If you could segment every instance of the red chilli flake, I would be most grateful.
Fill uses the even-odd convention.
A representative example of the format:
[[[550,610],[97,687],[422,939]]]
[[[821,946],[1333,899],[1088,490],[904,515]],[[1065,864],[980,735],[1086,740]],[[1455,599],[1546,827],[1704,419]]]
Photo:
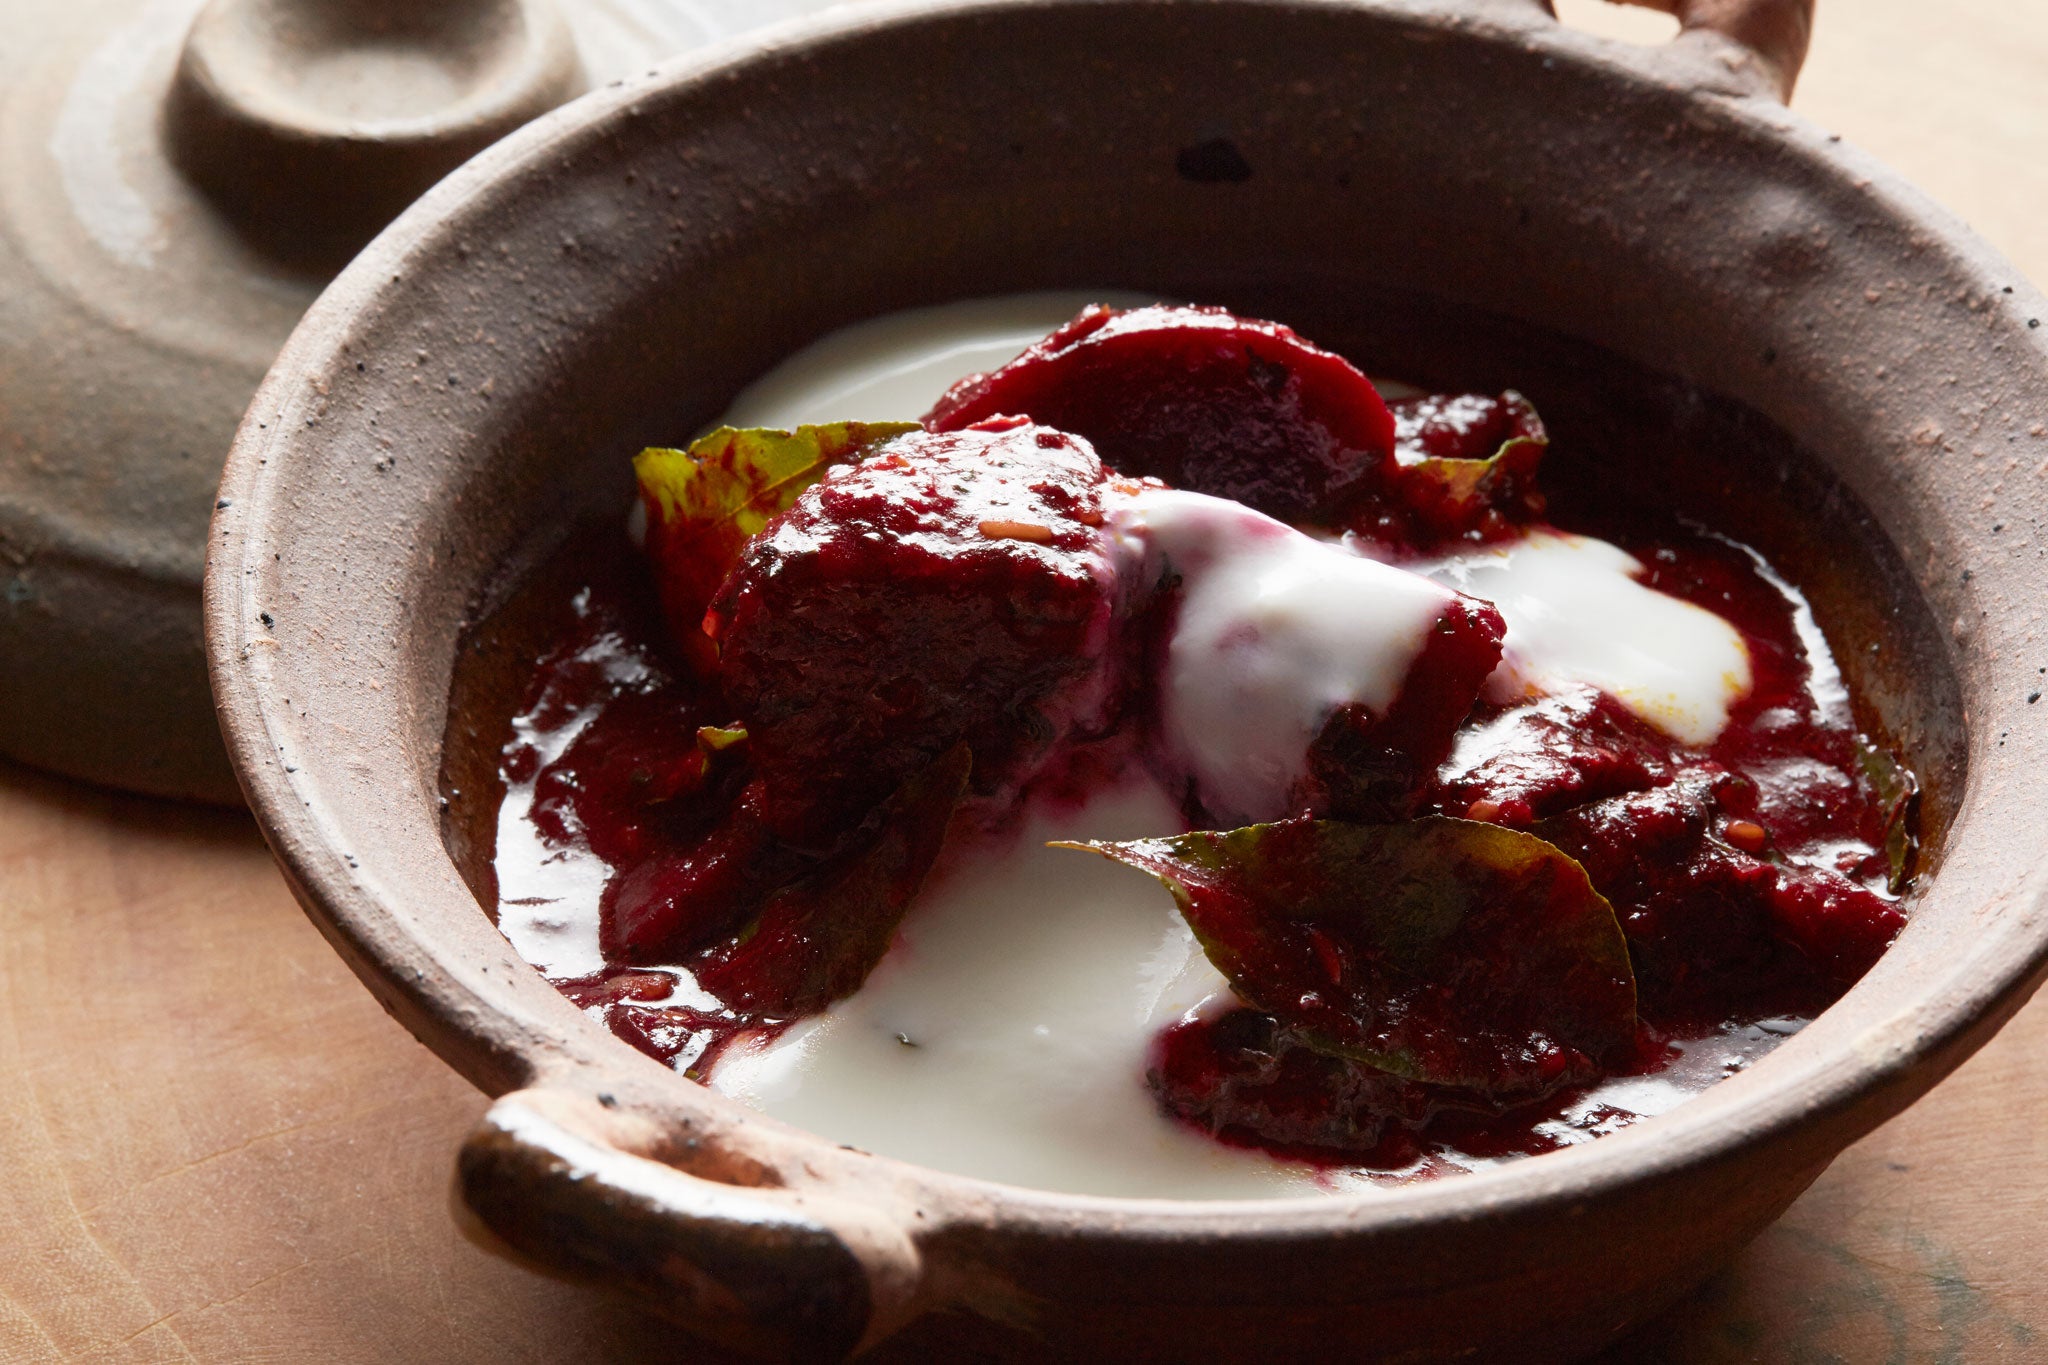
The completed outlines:
[[[1722,833],[1727,842],[1739,849],[1751,853],[1762,853],[1768,845],[1769,835],[1765,828],[1756,822],[1747,820],[1731,820],[1724,825]]]
[[[1312,926],[1307,930],[1315,952],[1328,979],[1333,986],[1341,984],[1343,963],[1340,947],[1321,929]]]
[[[1049,543],[1056,537],[1053,528],[1042,524],[1005,520],[983,520],[978,523],[977,529],[983,537],[994,540],[1013,540],[1042,544]]]

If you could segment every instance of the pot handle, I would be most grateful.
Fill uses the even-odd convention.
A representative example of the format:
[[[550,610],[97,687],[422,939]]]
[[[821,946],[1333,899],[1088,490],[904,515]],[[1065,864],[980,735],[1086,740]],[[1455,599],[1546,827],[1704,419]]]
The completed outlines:
[[[1735,44],[1753,60],[1771,92],[1780,100],[1788,102],[1807,52],[1813,24],[1816,0],[1609,0],[1613,3],[1632,4],[1670,14],[1679,20],[1683,34],[1710,33]]]
[[[836,1361],[907,1322],[923,1273],[920,1255],[902,1223],[877,1209],[820,1193],[800,1163],[774,1164],[740,1152],[711,1133],[692,1137],[688,1121],[660,1122],[562,1090],[517,1091],[498,1100],[460,1150],[456,1194],[495,1246],[546,1272],[627,1291],[707,1340],[767,1360]]]

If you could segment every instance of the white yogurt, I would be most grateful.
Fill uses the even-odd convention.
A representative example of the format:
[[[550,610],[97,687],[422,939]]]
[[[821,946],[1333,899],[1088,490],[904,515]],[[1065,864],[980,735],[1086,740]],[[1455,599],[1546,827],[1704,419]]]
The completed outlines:
[[[1705,609],[1644,586],[1636,578],[1643,565],[1620,548],[1592,537],[1537,530],[1518,540],[1468,551],[1413,568],[1441,582],[1494,604],[1507,624],[1503,661],[1487,681],[1487,700],[1505,703],[1586,684],[1609,693],[1650,724],[1688,745],[1709,745],[1725,726],[1730,708],[1752,685],[1751,667],[1745,640],[1729,622]]]
[[[558,846],[543,838],[532,817],[536,793],[533,779],[508,783],[498,818],[495,865],[499,894],[498,927],[524,959],[558,981],[600,973],[607,965],[600,945],[599,906],[610,872],[609,865],[582,845]],[[529,771],[536,773],[562,756],[598,713],[587,707],[565,724],[550,730],[537,729],[529,713],[513,718],[514,742],[533,750]],[[586,648],[579,661],[599,667],[613,682],[631,685],[649,676],[649,662],[608,633]]]
[[[1145,1085],[1146,1049],[1160,1028],[1210,1001],[1231,1002],[1229,986],[1204,957],[1165,889],[1154,880],[1088,853],[1044,847],[1052,839],[1140,837],[1180,829],[1177,811],[1155,784],[1141,778],[1064,816],[1032,818],[1014,841],[941,869],[912,908],[895,948],[857,994],[759,1051],[731,1054],[716,1066],[711,1085],[779,1118],[855,1146],[946,1170],[1030,1187],[1106,1195],[1206,1198],[1273,1196],[1330,1188],[1330,1177],[1305,1166],[1217,1143],[1166,1118]]]
[[[1118,291],[1084,293],[1057,291],[978,299],[903,311],[842,328],[799,351],[740,393],[720,422],[728,426],[790,429],[799,424],[841,421],[916,421],[956,382],[969,374],[997,369],[1095,302],[1126,309],[1158,302],[1157,297]]]
[[[1231,500],[1177,490],[1146,490],[1111,511],[1107,527],[1122,572],[1149,584],[1168,571],[1182,579],[1182,599],[1168,648],[1160,702],[1164,733],[1177,761],[1194,777],[1205,807],[1225,826],[1280,820],[1299,813],[1294,791],[1306,775],[1306,754],[1336,708],[1358,702],[1380,715],[1391,705],[1433,626],[1453,600],[1452,593],[1431,580],[1321,541]]]

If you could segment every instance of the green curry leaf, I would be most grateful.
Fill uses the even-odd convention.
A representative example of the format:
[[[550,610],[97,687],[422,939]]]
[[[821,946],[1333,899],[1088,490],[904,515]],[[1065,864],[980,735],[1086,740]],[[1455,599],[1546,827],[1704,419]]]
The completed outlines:
[[[1501,1098],[1538,1094],[1590,1076],[1633,1046],[1636,1022],[1635,988],[1626,943],[1614,912],[1574,859],[1535,836],[1480,823],[1435,816],[1399,824],[1369,825],[1304,819],[1168,838],[1060,845],[1089,849],[1162,879],[1212,961],[1247,1001],[1292,1028],[1311,1046],[1415,1080],[1465,1087]]]
[[[701,632],[704,614],[721,583],[739,559],[746,543],[834,465],[856,462],[886,440],[918,428],[916,423],[840,423],[798,427],[793,431],[723,427],[695,441],[687,449],[647,448],[633,461],[647,518],[647,551],[654,565],[665,613],[686,651],[699,658],[710,649]]]

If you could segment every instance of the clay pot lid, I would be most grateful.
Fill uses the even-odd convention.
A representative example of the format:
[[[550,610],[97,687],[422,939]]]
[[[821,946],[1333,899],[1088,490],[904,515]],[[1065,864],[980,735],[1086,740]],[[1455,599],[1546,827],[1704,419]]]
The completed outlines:
[[[61,772],[148,793],[232,803],[239,792],[221,749],[205,675],[198,606],[207,526],[222,461],[244,407],[279,348],[328,277],[430,183],[503,134],[594,84],[774,15],[738,0],[711,7],[668,0],[246,0],[0,0],[0,317],[0,659],[0,752]]]

